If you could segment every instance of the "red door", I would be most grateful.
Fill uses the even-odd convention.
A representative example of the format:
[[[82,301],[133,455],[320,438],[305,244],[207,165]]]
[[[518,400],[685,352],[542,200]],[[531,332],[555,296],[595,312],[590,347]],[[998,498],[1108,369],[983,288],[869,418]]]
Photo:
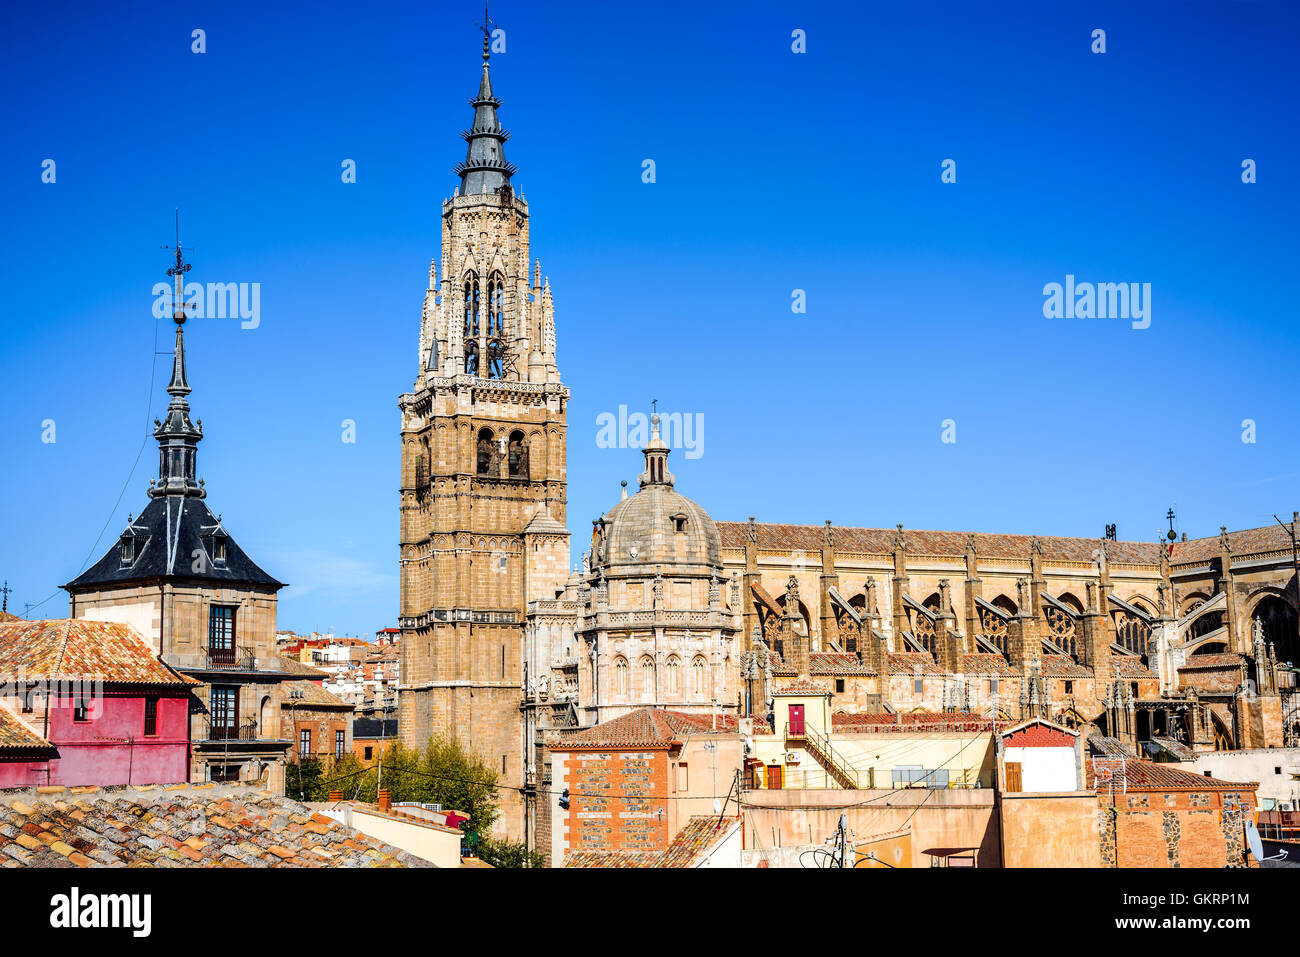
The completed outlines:
[[[801,736],[805,733],[804,712],[804,705],[791,704],[789,707],[789,733],[792,735]]]

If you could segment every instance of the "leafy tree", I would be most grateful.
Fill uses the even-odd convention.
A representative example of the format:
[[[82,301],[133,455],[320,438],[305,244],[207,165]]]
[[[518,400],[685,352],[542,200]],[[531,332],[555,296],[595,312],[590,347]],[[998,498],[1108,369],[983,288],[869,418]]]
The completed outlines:
[[[529,850],[524,843],[500,839],[484,838],[479,841],[479,858],[497,868],[545,868],[545,859],[541,853]]]

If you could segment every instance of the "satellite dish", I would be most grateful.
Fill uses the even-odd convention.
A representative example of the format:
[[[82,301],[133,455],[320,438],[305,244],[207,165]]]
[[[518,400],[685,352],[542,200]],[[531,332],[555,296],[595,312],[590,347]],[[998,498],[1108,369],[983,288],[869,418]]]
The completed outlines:
[[[1261,840],[1255,823],[1248,819],[1245,823],[1246,835],[1250,851],[1257,860],[1264,860],[1264,855]]]

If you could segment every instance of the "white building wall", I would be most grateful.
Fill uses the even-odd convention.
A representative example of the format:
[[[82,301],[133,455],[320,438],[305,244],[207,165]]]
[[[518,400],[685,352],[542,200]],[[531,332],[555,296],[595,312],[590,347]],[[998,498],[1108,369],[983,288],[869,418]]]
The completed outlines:
[[[1026,793],[1045,792],[1066,792],[1078,790],[1079,785],[1076,764],[1076,750],[1072,747],[1010,747],[1005,750],[1004,762],[1017,762],[1021,765],[1022,785],[1021,791]]]

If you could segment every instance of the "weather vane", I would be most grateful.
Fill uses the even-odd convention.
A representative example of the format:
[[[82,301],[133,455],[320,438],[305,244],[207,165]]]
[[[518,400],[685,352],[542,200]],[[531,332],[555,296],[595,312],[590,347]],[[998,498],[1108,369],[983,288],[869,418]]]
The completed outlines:
[[[183,323],[185,316],[185,308],[196,308],[194,303],[186,304],[182,293],[183,281],[180,277],[191,270],[191,264],[183,262],[182,244],[179,238],[179,210],[177,209],[175,215],[175,228],[176,238],[174,247],[162,246],[163,249],[175,249],[176,266],[167,269],[167,275],[176,279],[177,289],[175,295],[178,304],[175,309],[174,317],[178,323]]]
[[[490,39],[492,27],[496,25],[490,18],[489,13],[489,4],[485,1],[485,7],[484,22],[480,25],[475,25],[484,33],[485,41],[485,48]]]

